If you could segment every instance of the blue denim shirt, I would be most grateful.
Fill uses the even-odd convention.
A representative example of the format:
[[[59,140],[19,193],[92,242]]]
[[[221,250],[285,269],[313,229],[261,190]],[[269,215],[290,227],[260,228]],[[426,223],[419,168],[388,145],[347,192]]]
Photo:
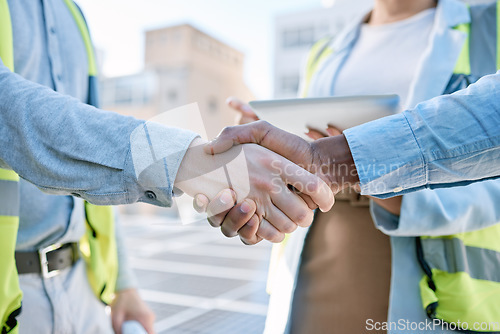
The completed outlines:
[[[372,195],[384,198],[428,188],[432,189],[467,184],[475,180],[500,177],[500,71],[493,75],[486,76],[466,89],[450,95],[443,95],[417,105],[414,109],[392,116],[349,129],[344,132],[357,167],[363,194]]]
[[[196,134],[187,131],[159,126],[146,126],[143,121],[96,109],[81,102],[86,100],[88,87],[88,63],[83,41],[73,18],[62,0],[11,0],[9,4],[13,30],[15,75],[0,62],[0,166],[13,169],[21,176],[20,187],[21,204],[20,209],[20,224],[17,246],[17,250],[33,250],[58,242],[79,241],[84,229],[82,201],[68,194],[84,198],[96,204],[122,204],[140,201],[167,207],[171,202],[173,181],[185,151]],[[149,130],[148,135],[156,138],[155,142],[164,143],[163,149],[172,162],[168,164],[160,163],[162,172],[148,173],[138,181],[130,155],[130,135],[136,127],[143,127]],[[148,157],[151,153],[146,149],[143,154]],[[126,282],[118,282],[118,288]]]

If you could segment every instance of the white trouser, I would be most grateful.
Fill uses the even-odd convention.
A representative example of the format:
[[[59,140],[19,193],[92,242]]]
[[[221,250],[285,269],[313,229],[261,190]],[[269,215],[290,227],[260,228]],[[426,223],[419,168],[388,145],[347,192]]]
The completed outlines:
[[[87,279],[84,261],[80,258],[74,266],[63,270],[60,274],[52,278],[42,279],[39,274],[26,274],[20,275],[20,285],[23,292],[22,311],[18,318],[20,334],[88,334],[109,334],[113,333],[109,316],[105,312],[104,304],[97,299],[91,289]]]

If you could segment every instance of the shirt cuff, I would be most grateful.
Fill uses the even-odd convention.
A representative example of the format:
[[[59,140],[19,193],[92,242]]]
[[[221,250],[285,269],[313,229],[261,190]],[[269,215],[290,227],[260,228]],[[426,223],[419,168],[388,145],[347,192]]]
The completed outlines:
[[[343,131],[348,142],[357,170],[360,181],[362,195],[371,195],[384,198],[401,195],[412,190],[425,187],[426,181],[426,175],[424,159],[422,153],[411,128],[404,114],[396,114]]]
[[[131,183],[136,186],[129,188],[129,202],[142,202],[165,207],[171,206],[174,189],[174,182],[179,168],[183,158],[192,141],[199,136],[195,133],[187,130],[165,126],[161,124],[152,122],[146,122],[134,130],[130,137],[130,151],[125,170],[125,174],[128,180],[127,183]]]

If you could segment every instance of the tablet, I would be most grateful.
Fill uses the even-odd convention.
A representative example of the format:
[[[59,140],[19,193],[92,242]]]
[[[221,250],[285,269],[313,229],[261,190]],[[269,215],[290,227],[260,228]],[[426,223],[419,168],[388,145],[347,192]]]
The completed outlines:
[[[395,114],[400,111],[399,100],[399,95],[365,95],[359,96],[283,99],[279,100],[268,100],[252,101],[248,103],[260,119],[265,120],[274,125],[284,130],[300,136],[304,138],[308,138],[305,134],[308,127],[324,132],[329,123],[341,130],[343,130],[383,117]]]

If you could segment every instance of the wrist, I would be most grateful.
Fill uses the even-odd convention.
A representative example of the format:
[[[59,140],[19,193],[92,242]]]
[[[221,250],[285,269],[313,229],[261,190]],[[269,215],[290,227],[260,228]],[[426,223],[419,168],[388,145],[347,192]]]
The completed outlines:
[[[359,183],[358,173],[347,141],[344,134],[316,140],[311,145],[313,156],[313,163],[316,174],[327,180],[332,190],[336,193],[347,187],[355,185]]]

